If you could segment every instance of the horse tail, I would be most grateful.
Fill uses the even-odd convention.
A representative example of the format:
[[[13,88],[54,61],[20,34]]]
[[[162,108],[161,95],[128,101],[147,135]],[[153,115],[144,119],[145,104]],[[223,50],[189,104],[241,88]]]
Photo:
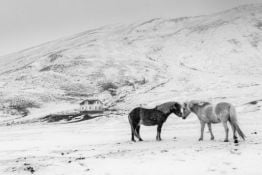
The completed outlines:
[[[139,136],[135,129],[133,125],[133,122],[131,118],[131,113],[129,113],[128,118],[131,128],[133,134],[134,133],[135,136],[139,138]]]
[[[240,128],[238,124],[236,113],[235,107],[231,105],[229,111],[230,109],[229,113],[230,117],[230,121],[233,126],[236,130],[242,139],[245,140],[246,137]]]

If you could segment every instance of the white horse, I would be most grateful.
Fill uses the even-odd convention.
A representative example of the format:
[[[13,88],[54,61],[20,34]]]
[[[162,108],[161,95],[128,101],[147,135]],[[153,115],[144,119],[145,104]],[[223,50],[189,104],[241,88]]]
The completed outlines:
[[[238,140],[236,135],[236,131],[237,131],[240,137],[244,140],[245,140],[245,136],[243,132],[241,130],[238,124],[237,119],[235,107],[232,104],[224,102],[219,103],[215,105],[212,105],[212,104],[208,102],[192,100],[192,101],[184,103],[183,108],[183,118],[186,118],[191,112],[195,113],[200,121],[201,127],[201,134],[199,140],[200,141],[204,140],[203,139],[203,134],[205,126],[205,124],[207,124],[211,135],[211,140],[214,140],[214,137],[211,126],[212,123],[218,123],[222,122],[226,133],[224,142],[228,142],[228,134],[229,128],[228,130],[227,122],[229,121],[233,131],[233,135],[234,143],[238,143]]]

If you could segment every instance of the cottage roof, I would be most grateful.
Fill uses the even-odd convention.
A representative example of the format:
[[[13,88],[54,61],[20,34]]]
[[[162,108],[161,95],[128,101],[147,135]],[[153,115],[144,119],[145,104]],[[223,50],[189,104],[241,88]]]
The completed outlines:
[[[83,101],[79,104],[81,105],[88,104],[94,104],[96,102],[102,103],[100,100],[96,99],[88,99]]]

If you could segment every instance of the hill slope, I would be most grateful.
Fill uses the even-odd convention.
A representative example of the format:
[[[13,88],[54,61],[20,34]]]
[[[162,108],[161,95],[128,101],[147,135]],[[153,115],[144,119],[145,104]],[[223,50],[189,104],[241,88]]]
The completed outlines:
[[[242,6],[219,13],[207,16],[189,17],[174,19],[155,19],[128,25],[117,25],[107,26],[85,32],[69,37],[47,43],[19,52],[9,55],[0,58],[0,97],[2,105],[1,110],[6,111],[14,106],[38,107],[51,102],[78,102],[90,96],[95,95],[103,100],[107,106],[123,109],[129,109],[136,105],[143,104],[149,106],[168,100],[184,100],[194,98],[200,98],[209,99],[238,98],[240,103],[250,99],[255,99],[261,97],[258,90],[261,86],[262,62],[262,4]]]

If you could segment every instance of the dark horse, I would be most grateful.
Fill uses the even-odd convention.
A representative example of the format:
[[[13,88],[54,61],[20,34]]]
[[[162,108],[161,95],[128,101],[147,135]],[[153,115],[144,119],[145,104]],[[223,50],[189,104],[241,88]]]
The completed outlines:
[[[138,107],[134,109],[129,113],[128,117],[131,128],[131,140],[135,142],[135,140],[134,136],[135,136],[140,140],[138,141],[143,141],[140,135],[140,125],[151,126],[157,125],[157,133],[156,140],[160,141],[161,139],[161,129],[163,124],[167,119],[170,114],[173,113],[178,116],[181,117],[183,116],[183,110],[182,105],[176,102],[168,102],[151,109],[147,109],[140,107]]]

